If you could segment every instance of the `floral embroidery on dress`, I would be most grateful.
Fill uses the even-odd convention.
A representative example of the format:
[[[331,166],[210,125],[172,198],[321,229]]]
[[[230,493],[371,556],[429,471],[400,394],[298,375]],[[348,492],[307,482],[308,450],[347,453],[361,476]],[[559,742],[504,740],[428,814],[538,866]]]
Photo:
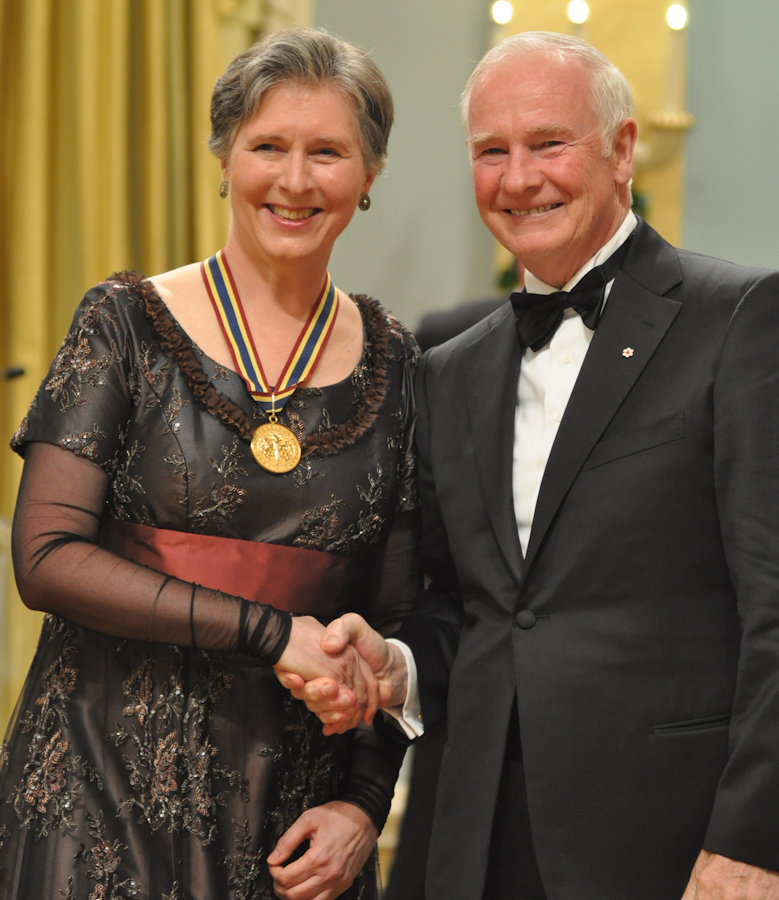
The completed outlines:
[[[359,497],[368,506],[367,510],[362,510],[359,515],[357,525],[352,524],[342,532],[340,540],[335,544],[328,548],[330,552],[364,552],[367,548],[375,546],[381,539],[386,519],[375,510],[382,508],[386,500],[386,480],[383,476],[381,465],[377,463],[375,476],[368,472],[368,488],[357,486]]]
[[[215,364],[214,368],[214,372],[211,378],[211,381],[214,382],[221,379],[228,380],[229,376],[227,368],[219,364]]]
[[[173,398],[164,414],[167,425],[163,429],[161,434],[165,435],[172,431],[175,433],[180,430],[180,423],[174,422],[183,408],[189,405],[190,400],[185,400],[182,396],[179,388],[174,387],[172,392]]]
[[[324,473],[320,471],[315,471],[312,466],[310,458],[302,458],[298,466],[293,471],[293,477],[296,487],[301,487],[316,478],[322,477]]]
[[[359,497],[368,506],[360,511],[357,523],[351,523],[339,532],[339,521],[338,512],[345,504],[345,500],[338,500],[332,494],[330,503],[305,511],[300,520],[302,534],[294,538],[294,545],[309,549],[337,553],[364,554],[381,540],[387,519],[376,511],[382,508],[386,500],[386,480],[383,476],[381,465],[376,463],[376,475],[368,473],[368,489],[358,484],[357,489]]]
[[[29,428],[29,416],[25,416],[22,421],[19,427],[11,439],[11,447],[18,447],[22,445]]]
[[[89,866],[86,872],[86,877],[97,882],[94,889],[89,896],[89,900],[134,900],[141,897],[141,885],[133,878],[119,879],[117,873],[122,862],[121,852],[129,848],[117,839],[110,843],[105,835],[105,826],[103,822],[103,810],[96,814],[86,813],[89,836],[93,839],[94,844],[90,849],[82,841],[81,848],[75,857]],[[76,899],[76,895],[73,891],[73,882],[71,877],[64,897]]]
[[[246,490],[231,483],[239,476],[248,477],[248,472],[238,464],[244,458],[238,453],[239,441],[238,437],[234,435],[232,446],[229,450],[226,445],[222,445],[223,458],[221,462],[212,457],[207,458],[212,470],[221,476],[224,482],[221,486],[213,484],[210,493],[199,500],[189,517],[194,532],[207,532],[209,525],[219,532],[223,532],[223,521],[229,518],[242,503]]]
[[[98,441],[103,441],[106,437],[106,433],[102,431],[97,423],[94,423],[91,431],[71,434],[67,435],[59,441],[60,446],[73,452],[75,455],[84,457],[92,461],[96,460],[98,456]]]
[[[145,491],[141,483],[141,476],[132,474],[131,470],[137,463],[140,456],[145,450],[145,446],[141,446],[135,440],[130,448],[124,451],[124,460],[121,462],[121,454],[116,466],[115,473],[111,479],[109,495],[109,508],[112,516],[117,519],[127,520],[131,518],[129,508],[132,502],[131,494],[135,493],[145,495]]]
[[[237,789],[245,801],[248,797],[248,784],[239,772],[228,769],[217,762],[218,750],[209,737],[212,710],[230,691],[231,675],[214,668],[204,653],[208,667],[185,696],[182,669],[172,670],[166,682],[156,690],[152,677],[153,658],[147,656],[123,683],[123,690],[127,701],[122,714],[138,721],[130,727],[119,724],[110,737],[116,745],[128,748],[123,757],[132,790],[121,804],[124,809],[140,809],[140,822],[146,822],[153,831],[165,825],[175,831],[186,830],[200,838],[205,845],[217,836],[215,809],[224,803],[227,786]]]
[[[147,384],[151,389],[151,393],[146,403],[146,408],[152,408],[160,403],[157,392],[163,385],[174,377],[167,358],[159,368],[154,368],[156,360],[156,354],[159,349],[159,345],[155,343],[148,343],[144,340],[140,345],[135,363],[131,368],[128,380],[128,386],[133,402],[136,407],[140,406],[143,396],[143,384]]]
[[[76,801],[81,793],[81,781],[68,786],[68,774],[78,773],[102,786],[94,769],[78,757],[70,758],[70,743],[62,738],[63,730],[68,724],[66,706],[77,683],[77,670],[67,664],[73,652],[71,639],[74,632],[61,620],[47,615],[44,627],[49,627],[51,640],[64,631],[60,654],[44,674],[41,682],[42,692],[34,703],[39,709],[37,716],[28,708],[21,722],[21,732],[32,733],[21,781],[15,785],[9,798],[22,826],[32,830],[38,837],[47,835],[51,829],[73,825],[73,812]]]
[[[226,855],[225,863],[232,872],[228,880],[229,887],[236,889],[235,900],[268,900],[272,900],[274,895],[266,889],[257,894],[257,885],[260,878],[263,874],[262,862],[264,857],[264,852],[261,848],[256,851],[252,850],[255,840],[251,832],[248,821],[242,824],[234,823],[236,853]]]
[[[351,374],[351,381],[355,389],[355,399],[358,400],[367,391],[370,386],[371,378],[370,380],[371,370],[364,358],[362,358]]]
[[[390,356],[393,360],[402,361],[406,358],[408,348],[412,349],[411,358],[415,364],[421,359],[421,352],[410,331],[401,322],[391,315],[387,315],[387,320],[389,324],[390,335],[393,340],[390,345]],[[399,344],[402,351],[402,356],[395,356],[393,352],[393,344]]]
[[[339,527],[338,510],[344,506],[344,500],[337,500],[334,494],[332,494],[330,503],[306,511],[301,517],[300,521],[302,534],[294,539],[293,545],[315,550],[325,550],[330,540],[334,538]]]
[[[65,339],[52,367],[52,376],[45,386],[45,390],[51,393],[53,400],[60,399],[60,411],[65,412],[90,401],[82,395],[85,386],[99,387],[106,383],[105,373],[112,365],[122,363],[122,358],[114,341],[110,340],[109,353],[97,359],[89,359],[92,349],[87,338],[79,332]]]
[[[174,466],[174,474],[182,476],[185,485],[189,484],[196,477],[196,473],[188,471],[187,462],[182,452],[169,456],[163,457],[163,461],[168,464]]]
[[[121,285],[117,287],[108,283],[103,283],[106,290],[84,306],[77,323],[78,330],[94,335],[99,333],[98,326],[107,323],[112,331],[116,333],[118,329],[117,317],[115,307],[115,298],[122,289]]]

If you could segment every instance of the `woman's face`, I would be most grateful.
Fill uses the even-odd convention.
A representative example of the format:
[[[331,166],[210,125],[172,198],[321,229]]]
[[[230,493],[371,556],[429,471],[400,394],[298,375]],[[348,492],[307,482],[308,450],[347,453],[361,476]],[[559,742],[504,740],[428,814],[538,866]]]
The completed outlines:
[[[288,82],[274,86],[264,94],[256,114],[239,128],[228,158],[222,167],[225,179],[229,181],[233,219],[231,235],[249,256],[270,264],[311,262],[326,267],[334,242],[352,218],[361,192],[368,191],[374,175],[366,173],[354,112],[348,100],[334,87],[327,85]]]

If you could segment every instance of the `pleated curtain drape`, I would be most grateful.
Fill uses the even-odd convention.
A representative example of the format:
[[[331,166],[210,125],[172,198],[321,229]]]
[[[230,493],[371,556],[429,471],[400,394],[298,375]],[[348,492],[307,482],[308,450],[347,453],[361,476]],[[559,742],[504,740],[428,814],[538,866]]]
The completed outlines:
[[[117,270],[136,269],[150,275],[209,256],[223,245],[228,227],[228,204],[219,199],[220,166],[207,150],[210,95],[216,78],[236,51],[236,34],[245,36],[244,47],[256,37],[257,16],[263,4],[257,0],[0,0],[0,372],[18,366],[25,374],[12,380],[0,380],[0,737],[22,684],[40,628],[40,616],[25,610],[14,591],[7,537],[22,463],[6,447],[70,324],[74,308],[87,288]],[[254,18],[245,16],[248,2]]]

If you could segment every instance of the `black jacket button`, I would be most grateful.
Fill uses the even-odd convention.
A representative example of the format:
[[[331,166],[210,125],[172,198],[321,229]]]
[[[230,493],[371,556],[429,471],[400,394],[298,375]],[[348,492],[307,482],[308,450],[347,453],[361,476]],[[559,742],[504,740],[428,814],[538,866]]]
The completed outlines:
[[[530,629],[535,625],[537,620],[535,615],[531,610],[526,609],[519,611],[516,615],[516,621],[519,627],[523,629]]]

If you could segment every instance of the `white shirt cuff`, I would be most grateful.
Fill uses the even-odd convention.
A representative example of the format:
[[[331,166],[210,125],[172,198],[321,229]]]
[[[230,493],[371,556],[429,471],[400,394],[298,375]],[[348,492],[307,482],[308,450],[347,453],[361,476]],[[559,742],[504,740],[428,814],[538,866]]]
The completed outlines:
[[[418,688],[416,663],[409,647],[399,640],[390,638],[386,641],[395,645],[402,651],[407,667],[407,691],[405,700],[402,706],[387,708],[382,710],[386,717],[392,719],[394,724],[410,739],[421,737],[424,732]]]

